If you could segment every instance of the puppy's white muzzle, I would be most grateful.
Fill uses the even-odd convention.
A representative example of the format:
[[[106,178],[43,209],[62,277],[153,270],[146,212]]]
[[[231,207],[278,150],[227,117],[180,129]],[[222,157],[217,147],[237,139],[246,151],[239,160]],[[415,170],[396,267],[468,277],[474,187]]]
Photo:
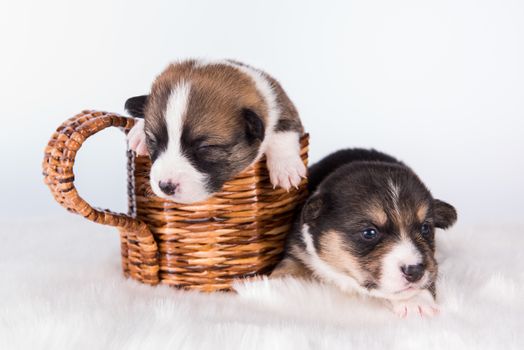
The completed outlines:
[[[181,203],[190,203],[202,201],[206,199],[211,195],[206,187],[206,175],[200,172],[184,157],[179,155],[175,157],[168,152],[164,152],[153,164],[151,169],[150,176],[151,187],[154,193],[159,197]]]
[[[423,258],[421,254],[409,238],[402,238],[399,242],[395,244],[389,252],[384,257],[382,261],[382,271],[379,286],[380,291],[385,294],[390,295],[392,299],[399,299],[409,297],[417,293],[420,289],[425,287],[428,283],[430,278],[429,274],[422,266]],[[415,275],[414,270],[417,270]]]

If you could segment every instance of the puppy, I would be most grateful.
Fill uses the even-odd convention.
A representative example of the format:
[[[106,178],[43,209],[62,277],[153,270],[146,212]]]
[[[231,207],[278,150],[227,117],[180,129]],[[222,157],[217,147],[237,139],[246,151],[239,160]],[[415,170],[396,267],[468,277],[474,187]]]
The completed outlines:
[[[155,80],[149,95],[137,96],[127,100],[125,108],[134,118],[142,118],[128,134],[129,147],[140,155],[150,155],[152,162],[150,177],[151,188],[157,196],[181,203],[190,203],[204,200],[221,189],[224,183],[255,162],[265,153],[272,184],[288,190],[292,187],[297,187],[307,171],[300,157],[299,140],[304,131],[297,110],[278,82],[266,73],[244,64],[232,60],[215,61],[187,60],[169,65]]]
[[[305,203],[288,238],[285,257],[273,272],[272,277],[287,275],[311,276],[336,285],[346,291],[356,292],[385,300],[395,313],[403,317],[410,314],[433,315],[438,312],[435,284],[438,270],[436,261],[434,237],[436,228],[446,229],[456,221],[457,213],[451,205],[432,197],[431,193],[412,170],[391,156],[373,150],[347,149],[332,154],[310,168],[309,179],[310,198]]]

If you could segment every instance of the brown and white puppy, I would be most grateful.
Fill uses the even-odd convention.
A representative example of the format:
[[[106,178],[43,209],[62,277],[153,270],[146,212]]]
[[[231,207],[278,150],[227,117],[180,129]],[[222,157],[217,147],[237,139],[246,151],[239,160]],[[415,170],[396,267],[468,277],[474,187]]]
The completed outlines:
[[[152,162],[150,181],[153,192],[160,197],[182,203],[190,203],[204,200],[221,189],[222,185],[265,154],[272,184],[288,190],[299,185],[307,170],[301,161],[299,139],[304,131],[296,109],[278,82],[268,74],[244,64],[232,60],[214,61],[187,60],[169,65],[156,79],[149,95],[133,97],[126,102],[126,108],[134,118],[142,118],[130,132],[128,138],[131,149],[142,155],[150,154]]]
[[[292,231],[288,237],[286,254],[283,260],[272,273],[272,277],[287,275],[311,276],[336,285],[346,291],[356,292],[386,300],[396,314],[404,317],[409,314],[434,315],[438,310],[435,285],[438,270],[435,258],[435,244],[434,237],[436,228],[448,228],[457,220],[456,210],[450,205],[432,197],[430,192],[412,170],[392,157],[373,150],[349,149],[332,154],[310,168],[309,181],[311,195],[303,207]]]

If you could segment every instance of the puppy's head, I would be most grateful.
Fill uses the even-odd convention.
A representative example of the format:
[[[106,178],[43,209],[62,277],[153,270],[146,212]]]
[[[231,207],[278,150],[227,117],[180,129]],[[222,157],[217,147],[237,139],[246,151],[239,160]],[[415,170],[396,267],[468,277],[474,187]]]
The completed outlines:
[[[229,180],[256,160],[260,153],[259,149],[265,135],[265,123],[267,112],[263,98],[250,77],[231,66],[221,64],[200,66],[195,61],[188,61],[171,65],[155,80],[150,95],[130,98],[126,103],[126,109],[135,117],[144,117],[146,140],[152,163],[150,178],[152,190],[160,197],[182,203],[189,203],[204,200],[223,186],[224,182]]]
[[[335,270],[349,276],[372,295],[393,299],[401,299],[408,298],[423,289],[432,287],[437,275],[437,265],[434,255],[435,251],[434,238],[436,228],[446,229],[455,222],[457,215],[455,209],[450,205],[433,197],[416,175],[408,168],[402,165],[366,162],[357,162],[342,167],[327,178],[303,207],[301,220],[303,225],[307,225],[309,232],[312,236],[316,252],[321,259]]]

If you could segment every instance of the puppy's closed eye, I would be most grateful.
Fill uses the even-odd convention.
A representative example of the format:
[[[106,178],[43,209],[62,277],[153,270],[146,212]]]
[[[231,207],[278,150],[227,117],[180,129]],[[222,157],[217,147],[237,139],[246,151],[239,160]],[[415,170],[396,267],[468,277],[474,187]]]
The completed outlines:
[[[227,145],[211,144],[203,144],[205,143],[198,145],[197,150],[200,151],[206,151],[219,149],[223,149],[227,147]]]
[[[230,155],[229,147],[228,145],[206,144],[205,143],[198,146],[197,145],[196,152],[200,158],[210,161],[218,161]]]

